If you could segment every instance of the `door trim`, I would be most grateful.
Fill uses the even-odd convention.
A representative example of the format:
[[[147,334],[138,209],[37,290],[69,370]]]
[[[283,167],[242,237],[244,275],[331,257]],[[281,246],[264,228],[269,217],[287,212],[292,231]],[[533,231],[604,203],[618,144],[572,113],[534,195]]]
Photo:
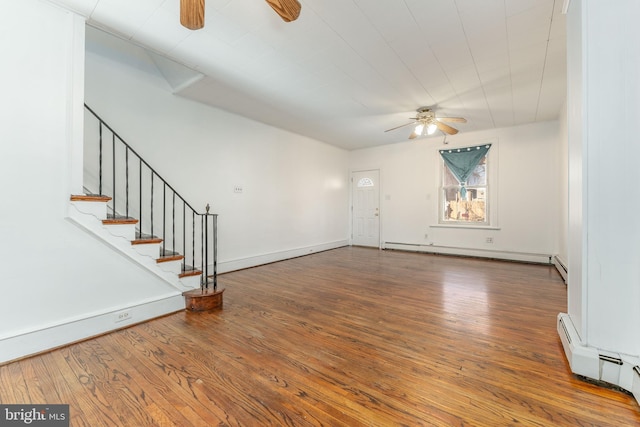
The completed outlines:
[[[373,167],[371,168],[362,168],[350,170],[350,177],[349,182],[350,188],[349,195],[350,199],[349,216],[349,242],[350,246],[359,246],[353,244],[353,237],[354,229],[353,231],[354,213],[354,189],[353,184],[354,178],[354,174],[369,171],[376,171],[378,175],[378,195],[377,193],[379,210],[378,229],[378,241],[377,245],[378,249],[382,249],[382,232],[383,228],[382,224],[383,212],[381,193],[382,195],[382,168]],[[370,248],[375,246],[366,246]]]

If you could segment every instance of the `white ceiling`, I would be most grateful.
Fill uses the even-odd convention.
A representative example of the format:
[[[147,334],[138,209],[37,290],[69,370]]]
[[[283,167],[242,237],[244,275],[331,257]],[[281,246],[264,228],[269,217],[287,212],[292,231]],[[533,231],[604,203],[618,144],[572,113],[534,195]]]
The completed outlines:
[[[348,149],[354,149],[405,141],[412,130],[408,127],[385,133],[387,129],[409,122],[418,107],[435,105],[437,116],[464,116],[469,123],[453,125],[463,132],[557,119],[566,95],[565,24],[561,0],[299,0],[302,6],[299,19],[287,24],[262,0],[206,0],[205,28],[192,32],[179,24],[179,0],[51,0],[87,16],[90,25],[106,30],[201,73],[203,78],[174,82],[177,94],[265,123]]]

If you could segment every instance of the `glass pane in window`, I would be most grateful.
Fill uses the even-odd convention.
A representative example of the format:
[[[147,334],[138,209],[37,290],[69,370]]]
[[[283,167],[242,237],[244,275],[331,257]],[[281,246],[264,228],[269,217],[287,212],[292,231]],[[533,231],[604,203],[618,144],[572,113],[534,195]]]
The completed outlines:
[[[468,177],[467,184],[470,186],[482,186],[486,185],[486,155],[474,170],[472,174]]]
[[[459,185],[459,183],[457,179],[446,165],[445,163],[443,169],[444,170],[443,183],[444,186],[455,186]]]
[[[444,207],[443,218],[445,221],[486,222],[486,187],[467,188],[466,196],[463,200],[460,196],[459,187],[451,187],[447,188],[443,188],[443,193]]]
[[[357,184],[357,187],[369,187],[374,186],[374,185],[373,181],[369,178],[365,178],[367,177],[360,179]]]
[[[488,201],[488,188],[487,167],[488,159],[486,155],[481,158],[464,185],[466,190],[464,198],[461,195],[461,184],[443,160],[442,164],[442,196],[440,208],[440,216],[439,220],[441,223],[454,222],[460,224],[472,224],[479,225],[488,223],[488,209],[487,205]]]

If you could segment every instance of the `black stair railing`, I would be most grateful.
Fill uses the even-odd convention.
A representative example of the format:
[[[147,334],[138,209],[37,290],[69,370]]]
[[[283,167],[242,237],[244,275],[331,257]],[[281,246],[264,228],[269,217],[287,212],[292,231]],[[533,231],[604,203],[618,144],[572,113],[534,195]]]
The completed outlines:
[[[198,212],[91,108],[85,104],[85,148],[84,187],[90,189],[97,188],[99,194],[111,197],[108,207],[110,218],[138,218],[136,238],[141,239],[162,238],[161,256],[183,255],[182,273],[188,274],[197,270],[201,271],[201,288],[217,287],[217,214],[209,213],[210,207],[207,203],[205,214]],[[137,183],[132,181],[131,176],[137,177]]]

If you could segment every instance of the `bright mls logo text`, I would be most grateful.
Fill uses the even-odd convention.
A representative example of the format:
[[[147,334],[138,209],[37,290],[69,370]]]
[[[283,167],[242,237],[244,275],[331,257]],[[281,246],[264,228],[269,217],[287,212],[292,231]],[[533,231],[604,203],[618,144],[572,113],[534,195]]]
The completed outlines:
[[[69,405],[0,405],[0,426],[9,426],[28,425],[52,427],[55,426],[69,426]]]

